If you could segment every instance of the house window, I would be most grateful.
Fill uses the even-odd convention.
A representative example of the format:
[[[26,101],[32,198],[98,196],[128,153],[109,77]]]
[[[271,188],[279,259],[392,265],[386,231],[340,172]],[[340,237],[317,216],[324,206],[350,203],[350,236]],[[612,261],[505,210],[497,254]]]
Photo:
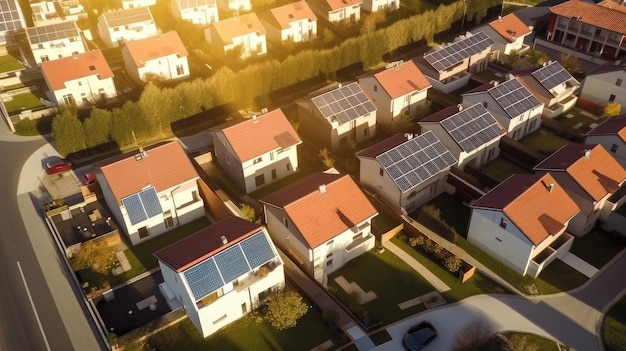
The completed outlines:
[[[379,170],[379,175],[382,176],[384,175],[384,172],[382,167],[380,167]]]
[[[78,83],[78,86],[82,86],[82,82],[80,80]]]
[[[291,167],[289,163],[288,162],[286,166],[287,170],[287,171],[291,171]]]
[[[610,150],[613,154],[614,153],[617,151],[618,147],[618,145],[616,144],[612,144]]]
[[[39,43],[41,44],[38,44],[38,49],[43,49],[44,48],[43,44]]]
[[[377,92],[377,85],[374,85],[374,92]]]
[[[410,199],[414,197],[417,193],[417,191],[413,191],[408,195],[407,199]]]
[[[262,162],[262,157],[257,157],[259,158],[254,159],[253,164],[257,164],[261,162]]]
[[[248,312],[247,309],[247,305],[245,302],[241,304],[241,308],[242,314],[246,314]]]
[[[166,228],[170,228],[174,226],[174,222],[172,217],[171,210],[166,210],[168,211],[164,212],[164,224]]]
[[[118,32],[119,31],[119,27],[114,27],[113,30],[114,32]]]
[[[255,181],[256,187],[263,186],[265,183],[264,175],[262,174],[260,175],[255,177]]]
[[[331,240],[327,242],[327,245],[332,245],[334,242],[334,240]]]
[[[263,291],[258,294],[258,299],[260,303],[265,301],[271,294],[271,288],[269,288]]]
[[[355,235],[354,235],[352,240],[354,241],[360,239],[362,237],[362,233],[361,232],[359,233]]]
[[[327,254],[326,258],[327,256],[327,258],[331,258],[333,254],[332,255],[332,251],[331,253]]]
[[[484,101],[483,102],[483,107],[487,108],[488,106],[488,102]]]
[[[272,160],[273,162],[274,158],[274,153],[272,152],[270,152],[270,160]]]
[[[272,169],[271,173],[272,177],[272,180],[276,180],[277,178],[277,173],[276,169]]]
[[[43,55],[41,56],[40,57],[41,61],[44,62],[49,61],[49,59],[48,55]]]
[[[226,153],[226,162],[230,164],[230,158],[228,153]]]
[[[495,238],[496,240],[500,242],[502,242],[502,240],[500,238],[496,237]]]
[[[622,83],[622,79],[617,79],[615,84],[617,85],[615,86],[621,87]]]
[[[330,261],[329,259],[326,263],[327,268],[328,267],[332,266],[333,262],[332,258]]]
[[[199,201],[199,198],[198,191],[194,190],[193,192],[192,190],[192,194],[193,202],[195,202]]]
[[[185,74],[183,65],[179,65],[175,67],[177,68],[176,69],[177,75],[183,75]]]
[[[224,314],[224,315],[214,321],[213,324],[217,324],[226,319],[227,318],[227,314]]]
[[[149,236],[149,232],[148,231],[146,226],[139,228],[138,231],[139,237],[140,239],[145,238]]]
[[[506,229],[507,225],[507,223],[505,219],[503,218],[501,218],[500,225],[501,228]]]
[[[288,222],[288,220],[285,216],[283,219],[284,226],[287,228],[289,227]]]
[[[612,102],[610,103],[614,102],[614,101],[616,97],[614,94],[611,94],[609,98],[609,102]]]
[[[364,131],[364,137],[368,137],[369,135],[369,128],[365,128]]]
[[[76,104],[74,98],[72,94],[66,94],[68,95],[63,95],[63,97],[62,97],[65,104],[72,105]]]

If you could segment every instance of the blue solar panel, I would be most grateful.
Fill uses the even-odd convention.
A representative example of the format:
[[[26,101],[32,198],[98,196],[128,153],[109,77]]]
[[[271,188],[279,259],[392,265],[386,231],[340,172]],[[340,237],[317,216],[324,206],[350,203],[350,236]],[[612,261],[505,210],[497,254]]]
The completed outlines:
[[[146,213],[149,218],[153,217],[163,212],[155,188],[152,187],[145,189],[138,194],[143,204]]]
[[[219,289],[224,285],[222,278],[212,257],[184,271],[184,275],[195,299],[198,300]]]
[[[147,219],[148,218],[145,211],[140,198],[138,194],[134,194],[121,200],[126,210],[130,221],[133,226]]]
[[[267,239],[263,232],[260,232],[247,239],[240,244],[243,250],[250,265],[254,268],[258,267],[272,260],[275,256]]]
[[[251,270],[243,253],[239,245],[235,245],[217,254],[214,258],[223,278],[226,283],[233,281]]]

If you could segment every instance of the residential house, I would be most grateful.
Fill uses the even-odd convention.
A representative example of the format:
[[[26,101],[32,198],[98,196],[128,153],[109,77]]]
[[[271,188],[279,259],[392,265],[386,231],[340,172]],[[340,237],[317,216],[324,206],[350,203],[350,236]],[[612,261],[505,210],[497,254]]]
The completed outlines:
[[[113,78],[114,76],[101,50],[91,51],[51,61],[41,62],[41,68],[42,74],[49,90],[47,94],[50,101],[57,105],[67,104],[82,107],[90,106],[99,101],[114,98],[117,94]]]
[[[14,33],[26,28],[26,23],[18,0],[0,0],[0,45],[6,45],[15,42],[9,37]]]
[[[215,0],[171,0],[171,10],[174,17],[187,21],[197,25],[208,25],[219,20],[218,8]]]
[[[558,181],[549,174],[542,175],[514,174],[473,203],[467,237],[468,241],[499,260],[521,275],[538,276],[544,268],[556,258],[562,257],[568,253],[573,241],[574,237],[566,231],[571,220],[580,210]]]
[[[243,190],[248,193],[293,174],[298,170],[298,160],[297,147],[302,141],[280,108],[270,112],[242,121],[228,122],[210,129],[214,148],[214,155],[217,161],[234,182]]]
[[[511,72],[540,102],[544,104],[542,115],[551,118],[555,117],[566,112],[576,105],[577,97],[575,94],[580,86],[580,83],[556,61],[552,61],[541,67],[520,70]]]
[[[240,50],[240,56],[242,60],[254,56],[259,56],[267,54],[266,31],[255,13],[249,13],[240,16],[227,19],[212,23],[209,27],[205,29],[205,39],[216,51],[225,54],[232,50]]]
[[[505,16],[501,16],[485,25],[478,27],[475,31],[482,31],[494,41],[491,51],[491,56],[492,60],[503,60],[513,53],[518,54],[522,54],[530,50],[530,47],[524,43],[525,38],[532,33],[532,29],[519,19],[513,12]]]
[[[453,42],[447,45],[441,45],[435,46],[432,50],[420,57],[413,60],[435,89],[448,93],[463,87],[468,84],[471,74],[480,72],[484,70],[488,67],[489,56],[492,46],[496,43],[488,36],[484,32],[480,31],[473,34],[469,32],[459,37]]]
[[[158,286],[171,307],[183,305],[188,317],[204,337],[209,336],[225,326],[235,321],[263,305],[273,291],[282,289],[285,283],[283,263],[265,228],[257,224],[235,217],[230,217],[214,224],[174,243],[154,253],[158,261],[165,282]]]
[[[39,65],[43,62],[70,56],[86,52],[86,46],[82,39],[80,31],[74,21],[69,21],[65,22],[61,22],[35,27],[26,28],[26,34],[35,62]]]
[[[29,1],[32,14],[32,18],[35,26],[45,25],[55,23],[69,21],[76,21],[82,18],[87,18],[87,14],[80,0],[43,0],[39,1]]]
[[[260,199],[264,207],[265,219],[271,237],[275,244],[295,261],[306,274],[326,286],[328,275],[342,267],[349,261],[373,248],[376,240],[371,232],[371,221],[378,213],[349,175],[341,175],[332,169],[328,171],[313,174]]]
[[[123,59],[126,71],[131,79],[136,83],[145,82],[147,77],[156,76],[166,80],[175,80],[189,77],[190,72],[188,61],[188,53],[177,32],[171,31],[156,36],[127,42],[121,49]]]
[[[97,164],[96,177],[100,184],[105,202],[133,245],[140,243],[204,216],[204,203],[200,196],[197,182],[199,177],[180,144],[176,141],[162,143],[104,161]]]
[[[141,7],[148,7],[156,5],[156,0],[122,0],[122,9],[129,9]]]
[[[239,16],[240,12],[247,12],[252,10],[251,0],[218,0],[217,4],[220,11],[223,11],[228,14],[232,14],[234,17]]]
[[[377,194],[379,198],[400,214],[411,213],[424,204],[444,192],[445,185],[448,173],[451,167],[457,164],[457,160],[432,131],[427,131],[419,135],[405,134],[397,134],[356,154],[360,162],[360,183]]]
[[[364,0],[309,0],[308,3],[316,14],[322,18],[331,22],[341,22],[346,21],[352,23],[358,22],[360,20],[361,12],[361,6]]]
[[[156,26],[152,15],[148,7],[139,7],[130,9],[110,12],[106,12],[99,16],[97,25],[99,34],[107,47],[117,47],[128,41],[143,39],[157,35],[159,32]]]
[[[362,9],[366,10],[367,12],[392,11],[398,10],[400,6],[400,1],[396,0],[364,0],[362,5]]]
[[[622,57],[626,56],[626,11],[626,7],[616,2],[609,0],[598,3],[575,0],[569,0],[549,8],[550,16],[545,41],[537,37],[536,42],[558,52],[567,52],[572,53],[582,59],[599,64]]]
[[[585,137],[584,144],[600,144],[608,151],[626,168],[626,114],[625,114],[607,119],[588,132]]]
[[[262,15],[261,20],[267,31],[267,38],[271,41],[281,43],[289,41],[294,42],[301,42],[313,40],[317,37],[317,18],[305,0],[274,8]]]
[[[501,83],[495,82],[488,83],[462,94],[462,106],[468,107],[480,102],[491,114],[506,131],[508,136],[515,140],[519,140],[531,133],[539,129],[541,125],[541,117],[544,106],[517,78],[511,77],[510,79]]]
[[[562,147],[540,163],[534,167],[534,171],[541,173],[549,172],[562,186],[579,207],[580,211],[571,221],[569,230],[576,236],[586,235],[595,225],[598,220],[605,221],[613,210],[619,207],[626,199],[624,195],[625,190],[617,191],[624,187],[626,180],[626,171],[602,145],[589,145],[571,144]]]
[[[591,103],[597,106],[600,112],[608,103],[617,103],[621,105],[623,111],[626,111],[626,59],[606,63],[588,72],[582,82],[582,86],[579,98],[581,102]]]
[[[310,98],[296,101],[298,108],[300,129],[303,135],[318,145],[328,148],[333,151],[346,147],[351,143],[361,143],[375,136],[376,132],[376,107],[357,83],[353,82],[346,85],[339,84],[337,88]]]
[[[453,106],[446,108],[419,121],[419,125],[422,131],[431,130],[458,161],[458,167],[462,169],[468,166],[479,168],[499,156],[499,142],[505,132],[496,120],[482,104],[477,103],[469,107]]]
[[[403,119],[412,120],[417,117],[418,112],[424,112],[427,106],[427,92],[431,85],[416,65],[411,61],[403,62],[399,61],[388,65],[385,69],[378,70],[364,74],[358,78],[358,83],[371,99],[374,103],[377,109],[377,122],[390,127],[397,121]]]

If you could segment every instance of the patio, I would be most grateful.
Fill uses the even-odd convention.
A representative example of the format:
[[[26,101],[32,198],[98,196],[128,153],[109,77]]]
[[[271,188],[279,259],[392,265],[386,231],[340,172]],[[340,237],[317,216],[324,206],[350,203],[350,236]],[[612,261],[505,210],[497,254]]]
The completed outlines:
[[[104,201],[95,201],[73,209],[62,212],[51,217],[51,219],[66,247],[70,247],[76,244],[82,243],[103,235],[113,232],[118,231],[118,226],[108,209]]]

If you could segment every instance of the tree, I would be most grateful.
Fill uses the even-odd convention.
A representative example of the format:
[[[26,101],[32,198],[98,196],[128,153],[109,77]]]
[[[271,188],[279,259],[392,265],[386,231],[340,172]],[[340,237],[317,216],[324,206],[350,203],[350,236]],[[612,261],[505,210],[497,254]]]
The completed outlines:
[[[579,61],[577,57],[573,55],[564,53],[560,53],[557,58],[557,62],[558,62],[571,74],[578,74],[582,73],[582,68]]]
[[[549,57],[548,56],[545,52],[537,50],[532,50],[527,54],[526,58],[529,64],[533,65],[542,65],[548,62],[549,61]]]
[[[251,206],[247,204],[243,204],[241,210],[242,214],[242,218],[247,220],[251,222],[255,222],[256,218],[256,213],[255,209]]]
[[[335,164],[335,160],[331,157],[331,153],[330,152],[327,148],[323,148],[319,153],[320,158],[321,158],[323,163],[326,168],[333,168]]]
[[[112,119],[112,115],[110,111],[96,108],[90,112],[90,117],[85,120],[83,124],[85,131],[86,147],[91,148],[101,145],[110,143],[110,136]]]
[[[609,102],[604,108],[602,117],[614,117],[620,115],[621,111],[621,104],[614,102]]]
[[[78,119],[76,115],[69,110],[65,109],[62,113],[55,116],[52,121],[52,133],[54,137],[58,151],[63,156],[80,151],[85,149],[85,135],[83,125]]]
[[[539,351],[539,346],[529,341],[527,336],[518,334],[515,334],[505,339],[505,343],[503,351]]]
[[[477,351],[489,340],[493,333],[492,329],[483,318],[476,319],[456,333],[452,348],[453,351]]]
[[[299,319],[307,313],[308,309],[307,305],[303,302],[302,297],[298,292],[283,290],[272,294],[267,304],[268,310],[266,317],[272,326],[279,330],[285,330],[296,326]]]

